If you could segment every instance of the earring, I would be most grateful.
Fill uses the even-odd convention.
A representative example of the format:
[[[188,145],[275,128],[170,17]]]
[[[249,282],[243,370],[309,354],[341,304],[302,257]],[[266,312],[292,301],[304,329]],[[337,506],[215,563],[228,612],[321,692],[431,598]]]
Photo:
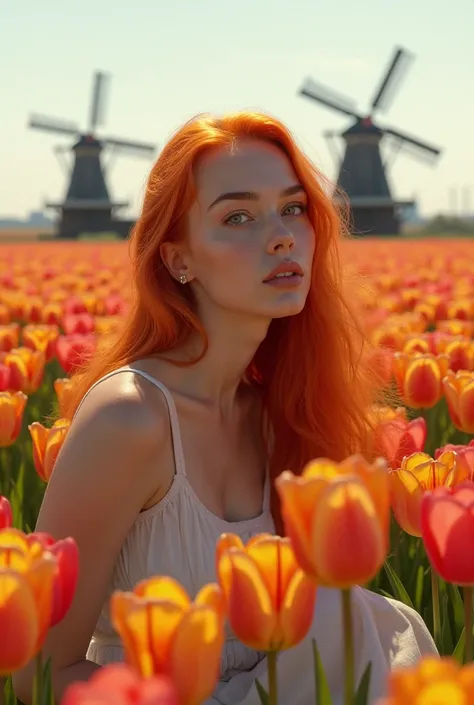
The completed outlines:
[[[179,279],[179,280],[181,284],[185,284],[187,282],[187,278],[185,274],[182,274]]]

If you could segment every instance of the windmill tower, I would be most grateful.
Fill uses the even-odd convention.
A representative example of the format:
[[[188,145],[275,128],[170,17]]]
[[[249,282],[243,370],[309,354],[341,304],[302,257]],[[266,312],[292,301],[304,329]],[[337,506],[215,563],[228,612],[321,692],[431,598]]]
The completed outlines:
[[[70,136],[77,139],[70,149],[73,154],[73,164],[69,174],[69,182],[64,201],[60,203],[47,203],[47,207],[55,208],[60,212],[58,236],[65,238],[77,238],[81,233],[116,232],[122,235],[126,235],[129,223],[114,218],[115,213],[120,209],[128,206],[128,202],[111,200],[106,182],[106,171],[101,155],[105,149],[121,152],[125,151],[142,156],[151,156],[155,151],[155,145],[107,137],[96,137],[96,131],[98,126],[104,123],[105,92],[108,75],[102,72],[95,72],[88,127],[87,131],[82,132],[78,126],[64,121],[40,116],[32,116],[29,121],[29,128]]]
[[[338,187],[344,191],[349,200],[354,234],[392,235],[400,232],[400,214],[402,209],[414,203],[410,201],[395,201],[392,195],[387,175],[388,164],[383,160],[380,149],[382,140],[386,142],[391,141],[395,149],[408,148],[419,156],[433,161],[440,153],[439,149],[391,128],[378,125],[374,121],[374,112],[386,109],[390,100],[406,66],[410,55],[401,48],[397,48],[371,103],[370,112],[364,115],[354,109],[353,103],[311,80],[306,81],[299,93],[355,120],[343,133],[326,132],[325,136],[331,140],[330,146],[334,147],[333,137],[337,136],[342,137],[345,143],[343,156],[336,155],[338,170]],[[335,196],[336,203],[339,197]]]

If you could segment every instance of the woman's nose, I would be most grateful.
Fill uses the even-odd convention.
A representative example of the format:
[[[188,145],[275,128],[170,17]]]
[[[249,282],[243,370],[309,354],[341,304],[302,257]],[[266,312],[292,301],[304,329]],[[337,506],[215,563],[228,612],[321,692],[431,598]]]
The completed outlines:
[[[274,228],[274,231],[269,239],[268,246],[268,252],[273,253],[278,251],[287,252],[291,251],[294,245],[294,237],[290,231],[281,225]]]

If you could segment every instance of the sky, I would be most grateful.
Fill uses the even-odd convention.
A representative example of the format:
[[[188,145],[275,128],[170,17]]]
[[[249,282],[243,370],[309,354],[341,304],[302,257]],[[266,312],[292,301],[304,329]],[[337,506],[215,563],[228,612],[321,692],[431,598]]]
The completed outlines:
[[[310,158],[331,178],[336,179],[336,165],[323,135],[324,130],[342,130],[350,124],[347,118],[297,94],[307,76],[356,101],[357,108],[365,111],[397,44],[409,50],[415,57],[386,114],[379,115],[379,122],[441,147],[444,151],[434,167],[400,152],[388,171],[394,197],[401,199],[415,198],[423,215],[474,208],[474,192],[472,127],[474,112],[474,0],[337,0],[323,3],[319,0],[198,0],[136,0],[121,3],[116,0],[18,0],[11,2],[0,0],[0,217],[26,217],[32,210],[42,210],[44,202],[63,199],[67,178],[53,150],[56,145],[70,146],[69,138],[28,129],[27,120],[32,112],[73,121],[86,128],[94,71],[100,69],[111,73],[104,127],[97,133],[155,143],[158,150],[181,124],[198,113],[256,109],[271,113],[285,122]],[[131,202],[124,215],[137,216],[153,159],[120,154],[110,165],[106,178],[113,198]],[[472,188],[471,203],[454,202],[453,197]]]

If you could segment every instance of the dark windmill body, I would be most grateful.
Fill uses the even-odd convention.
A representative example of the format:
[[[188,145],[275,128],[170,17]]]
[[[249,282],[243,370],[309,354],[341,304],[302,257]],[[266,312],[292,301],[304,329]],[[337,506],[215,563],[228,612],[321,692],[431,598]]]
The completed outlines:
[[[37,116],[30,119],[29,127],[74,137],[78,140],[72,145],[73,159],[72,169],[68,170],[69,182],[64,202],[58,203],[47,203],[45,206],[59,210],[58,236],[64,238],[76,238],[83,233],[108,233],[112,232],[125,237],[130,229],[133,222],[117,219],[116,214],[120,209],[128,206],[127,202],[112,201],[106,182],[106,170],[102,156],[105,149],[117,151],[126,151],[140,155],[151,156],[155,151],[154,145],[111,138],[97,138],[96,133],[97,127],[103,123],[106,74],[97,71],[95,75],[89,125],[89,129],[84,134],[76,125]]]
[[[367,115],[359,114],[350,102],[312,81],[307,81],[299,93],[354,119],[353,125],[339,135],[332,131],[324,134],[331,140],[330,145],[334,148],[333,138],[337,136],[342,137],[346,145],[341,159],[337,150],[335,156],[338,166],[338,176],[337,185],[347,196],[350,206],[352,231],[357,235],[391,235],[400,233],[402,207],[413,205],[412,201],[396,201],[392,195],[387,175],[387,165],[383,159],[381,151],[381,142],[392,141],[397,150],[403,147],[414,148],[420,156],[434,160],[441,152],[436,148],[393,129],[379,126],[373,120],[374,113],[386,107],[408,58],[408,54],[401,49],[397,49],[371,104],[371,112]],[[336,192],[334,197],[336,202],[340,202],[341,198]]]

